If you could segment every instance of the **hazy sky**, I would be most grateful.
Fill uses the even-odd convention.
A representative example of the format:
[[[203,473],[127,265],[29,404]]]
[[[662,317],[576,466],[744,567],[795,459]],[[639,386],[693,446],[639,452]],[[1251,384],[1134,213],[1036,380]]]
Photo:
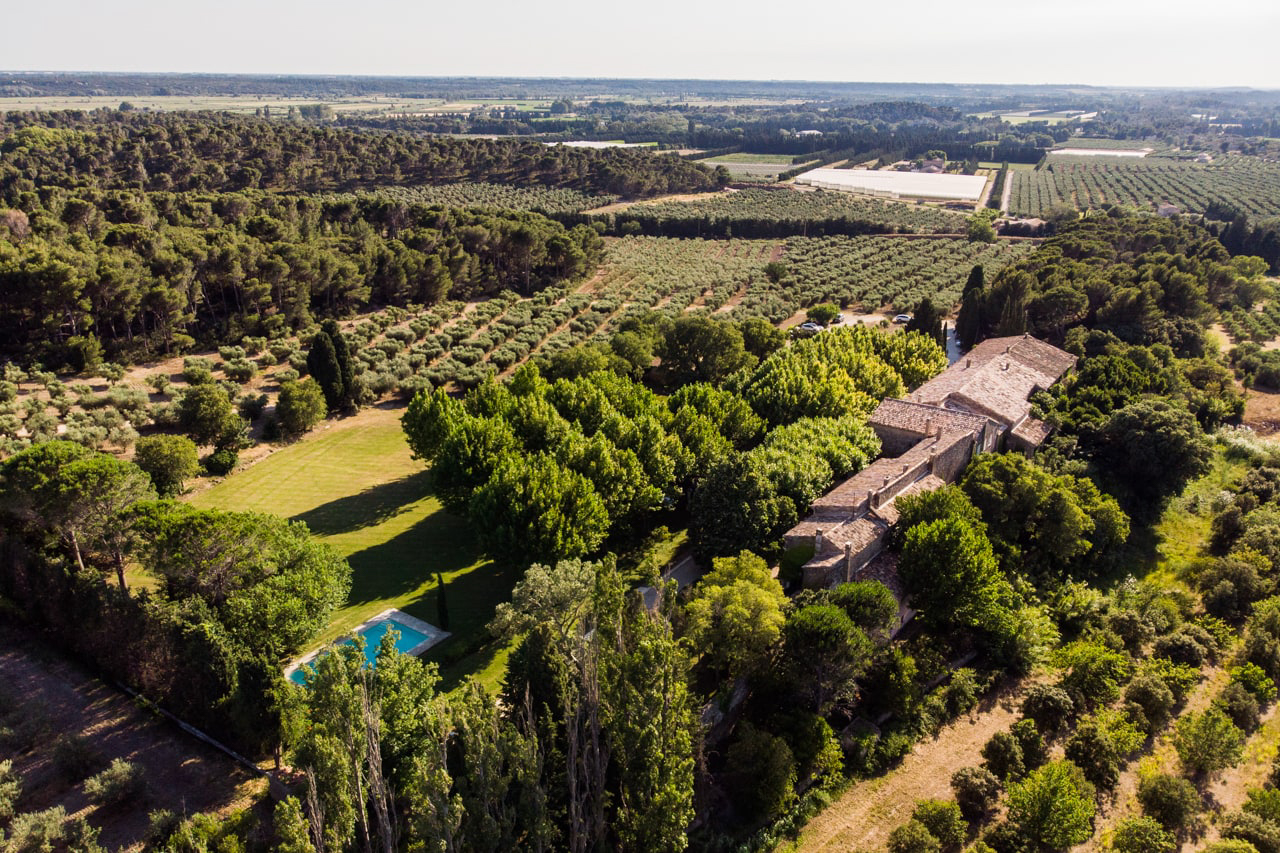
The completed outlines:
[[[874,81],[1076,83],[1130,85],[1280,87],[1280,60],[1276,49],[1280,18],[1278,0],[1235,0],[1229,3],[1185,0],[1008,0],[982,3],[930,0],[902,3],[819,0],[785,3],[750,0],[647,0],[621,3],[580,0],[305,0],[224,0],[214,3],[185,0],[16,0],[4,4],[0,68],[7,70],[157,71],[455,76],[565,76]]]

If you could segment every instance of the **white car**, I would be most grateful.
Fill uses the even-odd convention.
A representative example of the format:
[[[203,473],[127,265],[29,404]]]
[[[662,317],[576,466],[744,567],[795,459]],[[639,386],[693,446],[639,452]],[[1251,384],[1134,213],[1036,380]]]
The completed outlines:
[[[905,314],[897,314],[893,319],[894,324],[905,324],[909,323],[912,319],[911,315]]]

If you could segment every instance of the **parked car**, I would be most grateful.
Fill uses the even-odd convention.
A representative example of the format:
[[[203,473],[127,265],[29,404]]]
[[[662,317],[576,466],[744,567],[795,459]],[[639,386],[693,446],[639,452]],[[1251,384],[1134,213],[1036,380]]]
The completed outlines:
[[[806,322],[795,328],[794,333],[796,336],[807,337],[814,335],[824,330],[825,327],[817,323],[811,322]]]
[[[909,323],[912,319],[911,315],[907,314],[897,314],[893,319],[894,324],[905,324]]]

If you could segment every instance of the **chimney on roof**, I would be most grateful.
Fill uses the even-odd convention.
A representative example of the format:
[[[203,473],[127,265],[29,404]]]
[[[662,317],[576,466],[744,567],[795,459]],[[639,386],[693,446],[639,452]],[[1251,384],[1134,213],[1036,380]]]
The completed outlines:
[[[1025,340],[1029,338],[1029,332],[1024,332],[1023,337],[1024,341]]]
[[[902,474],[906,474],[908,469],[908,464],[904,463],[902,466],[901,471],[902,469]]]
[[[1011,352],[1011,345],[1007,345],[1004,350],[1005,354],[1007,354]]]
[[[853,570],[853,546],[851,542],[846,542],[844,547],[845,561],[845,579],[847,583],[851,578]]]
[[[932,416],[926,417],[925,430],[925,435],[926,437],[932,434],[932,430],[933,420]]]
[[[971,358],[966,358],[965,361],[965,368],[967,368],[971,367]]]
[[[1009,363],[1007,361],[1002,363],[1002,370],[1003,370],[1007,371],[1009,367]]]
[[[814,552],[815,556],[820,555],[822,551],[824,542],[824,533],[822,529],[818,529],[815,531],[814,542]]]
[[[887,488],[891,480],[890,476],[886,475],[883,478],[883,482],[882,487]]]

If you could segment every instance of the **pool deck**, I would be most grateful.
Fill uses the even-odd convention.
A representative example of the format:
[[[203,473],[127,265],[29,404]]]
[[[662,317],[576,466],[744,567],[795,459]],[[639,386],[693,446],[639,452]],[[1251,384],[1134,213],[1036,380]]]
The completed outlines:
[[[393,620],[424,635],[425,639],[403,653],[411,655],[418,655],[452,635],[451,634],[395,608],[389,608],[356,626],[341,639],[317,649],[291,663],[284,671],[284,676],[287,680],[302,667],[312,664],[317,658],[333,647],[344,643],[381,622]]]

